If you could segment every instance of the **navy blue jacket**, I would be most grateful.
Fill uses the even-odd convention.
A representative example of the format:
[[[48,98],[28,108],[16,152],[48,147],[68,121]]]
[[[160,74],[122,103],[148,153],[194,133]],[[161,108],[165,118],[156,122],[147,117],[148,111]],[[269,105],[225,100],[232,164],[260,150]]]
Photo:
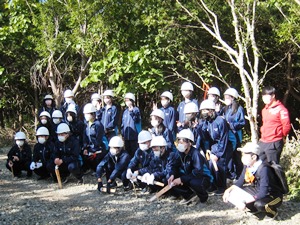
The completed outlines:
[[[196,142],[196,149],[200,150],[202,149],[206,154],[206,150],[210,149],[210,148],[212,141],[210,135],[208,131],[208,124],[209,122],[205,120],[201,119],[200,119],[196,128],[197,135],[195,136],[197,137]]]
[[[167,151],[165,151],[163,155],[159,157],[152,157],[152,158],[148,166],[143,168],[139,170],[139,174],[143,175],[143,174],[147,173],[154,174],[155,179],[158,180],[162,180],[167,181],[167,180],[172,174],[172,169],[175,162],[175,153],[170,153]]]
[[[107,167],[108,169],[108,171],[112,171],[109,178],[112,182],[113,181],[118,177],[120,177],[123,172],[126,171],[127,168],[130,161],[130,157],[128,153],[124,150],[121,150],[121,152],[115,156],[111,155],[111,153],[110,152],[106,154],[106,155],[100,163],[98,164],[97,169],[97,175],[96,173],[97,178],[101,178]]]
[[[134,107],[132,111],[129,111],[127,107],[125,110],[122,116],[121,133],[124,138],[124,140],[138,140],[138,134],[141,130],[140,129],[141,118],[140,111],[138,107]]]
[[[66,121],[67,125],[68,124],[72,134],[72,136],[76,138],[77,139],[78,139],[80,146],[81,148],[83,145],[83,136],[85,128],[85,127],[84,123],[80,120],[78,120],[74,118],[73,117],[73,121],[72,122]]]
[[[61,111],[63,116],[64,116],[64,120],[66,120],[66,112],[70,104],[74,104],[75,105],[75,109],[77,113],[78,116],[79,112],[80,107],[79,109],[79,107],[75,102],[71,103],[67,104],[69,103],[64,102],[64,103],[60,108],[59,110]]]
[[[33,156],[33,162],[37,162],[41,161],[42,162],[45,167],[47,163],[50,160],[52,160],[52,155],[54,151],[55,145],[54,147],[54,143],[47,140],[44,144],[36,143],[34,147]]]
[[[91,123],[85,124],[85,131],[83,137],[83,149],[87,149],[90,152],[95,152],[102,149],[102,150],[106,149],[105,145],[103,143],[104,129],[102,124],[97,120],[95,120],[95,121]]]
[[[181,122],[179,123],[184,123],[184,122],[186,118],[184,112],[184,108],[187,103],[184,101],[180,102],[180,103],[177,108],[177,121]],[[191,102],[194,102],[199,108],[199,104],[197,100],[198,99],[191,99],[190,103]],[[177,130],[178,128],[178,132],[182,130],[184,128],[182,127],[178,127]]]
[[[197,178],[201,178],[205,176],[209,178],[211,182],[213,182],[213,178],[204,158],[196,148],[192,147],[191,146],[190,152],[189,150],[188,154],[182,153],[178,151],[174,154],[176,154],[176,162],[173,167],[173,172],[172,172],[175,177],[180,177],[183,184],[191,181],[192,179]]]
[[[18,146],[18,145],[15,144],[10,150],[7,155],[8,156],[8,160],[13,160],[13,156],[17,156],[19,159],[19,161],[12,161],[15,163],[25,164],[26,163],[31,163],[32,159],[32,152],[30,146],[25,142],[23,146],[23,150],[21,151]]]
[[[163,123],[167,129],[169,129],[172,133],[175,132],[176,132],[176,117],[177,119],[176,113],[177,113],[174,108],[175,107],[173,107],[169,105],[169,106],[165,107],[167,108],[162,107],[161,110],[164,112],[165,118],[163,122]]]
[[[256,173],[253,175],[255,176],[254,185],[256,192],[254,196],[254,198],[258,200],[264,198],[269,195],[276,197],[282,197],[282,194],[280,190],[280,185],[276,179],[275,175],[271,168],[265,164],[263,163],[259,166],[262,168],[257,169]],[[243,186],[247,166],[244,166],[244,168],[238,180],[235,184],[237,186],[241,188]],[[261,174],[256,174],[259,172]]]
[[[64,164],[65,163],[68,164],[74,162],[78,162],[79,160],[80,150],[79,145],[79,141],[75,138],[71,136],[69,136],[65,142],[56,141],[55,144],[54,153],[53,155],[54,159],[57,158],[62,159]]]
[[[151,160],[154,156],[153,152],[151,148],[145,151],[143,151],[138,148],[135,152],[134,156],[131,160],[128,167],[130,169],[133,171],[138,169],[139,168],[143,168],[148,166]]]
[[[106,132],[109,132],[114,131],[117,136],[117,132],[118,116],[118,111],[116,106],[115,105],[111,105],[113,106],[107,110],[106,109],[107,106],[106,106],[101,109],[102,111],[101,122],[104,128],[105,133]]]
[[[158,136],[163,136],[167,143],[167,145],[168,151],[172,151],[173,146],[174,144],[173,135],[171,131],[169,129],[165,128],[164,132],[161,134],[159,134],[157,133],[155,128],[153,127],[151,130],[153,135]]]

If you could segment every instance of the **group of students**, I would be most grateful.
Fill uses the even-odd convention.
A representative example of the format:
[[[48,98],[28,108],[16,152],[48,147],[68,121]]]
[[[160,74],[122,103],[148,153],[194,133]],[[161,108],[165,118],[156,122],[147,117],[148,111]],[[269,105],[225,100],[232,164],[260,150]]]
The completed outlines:
[[[201,102],[200,107],[197,100],[193,98],[193,85],[188,82],[184,82],[181,87],[181,93],[184,99],[178,106],[176,111],[172,105],[173,97],[171,92],[163,92],[161,96],[161,108],[154,107],[150,115],[152,127],[147,130],[141,130],[141,116],[139,108],[135,104],[135,96],[131,93],[127,93],[124,98],[126,106],[122,116],[121,131],[122,139],[118,134],[118,109],[113,103],[114,94],[112,90],[106,90],[101,96],[96,93],[91,96],[91,103],[86,104],[83,109],[84,121],[79,120],[79,106],[75,103],[73,91],[67,90],[64,94],[64,102],[59,111],[55,107],[54,101],[51,95],[45,95],[43,106],[39,113],[39,125],[36,131],[37,143],[34,147],[33,158],[30,147],[26,142],[26,136],[22,131],[15,134],[16,143],[8,153],[7,168],[13,172],[14,176],[20,176],[22,170],[27,170],[27,176],[31,176],[33,171],[43,179],[50,176],[56,179],[55,169],[57,165],[64,183],[71,172],[78,180],[78,184],[83,183],[83,175],[90,170],[95,171],[99,192],[103,187],[102,178],[105,173],[107,190],[116,185],[115,178],[121,178],[125,190],[130,190],[135,182],[144,188],[148,187],[152,191],[158,191],[162,187],[156,186],[154,180],[173,186],[169,194],[176,198],[182,197],[182,204],[206,202],[208,198],[208,192],[218,195],[227,194],[223,201],[227,201],[228,193],[226,179],[237,180],[237,184],[243,184],[245,173],[245,168],[252,166],[245,163],[241,155],[242,129],[245,125],[245,119],[243,109],[238,102],[238,92],[233,88],[227,89],[224,94],[224,102],[221,98],[220,91],[215,87],[210,88],[207,93],[208,99]],[[264,151],[270,143],[261,142],[263,154],[256,154],[256,161],[267,161],[274,158],[274,150]],[[285,137],[289,131],[285,129],[280,135]],[[277,101],[271,92],[266,94],[273,97],[272,101]],[[264,121],[263,127],[268,125],[268,121]],[[272,115],[279,114],[273,110]],[[254,175],[256,170],[251,170]],[[174,144],[177,137],[177,145]],[[102,107],[102,96],[104,103]]]

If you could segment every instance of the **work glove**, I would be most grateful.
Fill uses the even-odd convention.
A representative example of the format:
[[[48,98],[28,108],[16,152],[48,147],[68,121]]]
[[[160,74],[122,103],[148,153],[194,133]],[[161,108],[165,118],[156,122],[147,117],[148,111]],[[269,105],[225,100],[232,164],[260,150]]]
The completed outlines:
[[[103,183],[102,182],[98,182],[98,186],[97,189],[100,193],[101,191],[102,186],[103,188]]]
[[[126,178],[130,180],[132,178],[133,174],[131,169],[129,169],[131,168],[127,169],[126,176]]]
[[[40,163],[36,163],[36,167],[37,169],[43,166],[43,163],[39,162]]]
[[[150,185],[154,185],[154,178],[155,180],[154,174],[152,174],[148,176],[147,179],[147,184]]]
[[[147,183],[147,181],[150,175],[149,173],[145,173],[142,177],[141,180],[143,183]]]
[[[36,165],[35,161],[34,163],[33,161],[30,165],[30,170],[35,170],[33,169],[37,168]]]
[[[96,157],[96,153],[89,153],[89,158],[90,160],[94,160]]]

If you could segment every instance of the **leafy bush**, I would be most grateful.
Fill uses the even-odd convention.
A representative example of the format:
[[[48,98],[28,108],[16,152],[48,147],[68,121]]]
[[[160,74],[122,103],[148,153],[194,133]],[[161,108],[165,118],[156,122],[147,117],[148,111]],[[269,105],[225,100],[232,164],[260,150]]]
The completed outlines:
[[[289,186],[290,192],[288,196],[290,200],[300,201],[300,130],[294,130],[296,136],[289,139],[287,138],[283,152],[281,156],[281,160],[280,162],[284,168],[286,173],[287,179]]]

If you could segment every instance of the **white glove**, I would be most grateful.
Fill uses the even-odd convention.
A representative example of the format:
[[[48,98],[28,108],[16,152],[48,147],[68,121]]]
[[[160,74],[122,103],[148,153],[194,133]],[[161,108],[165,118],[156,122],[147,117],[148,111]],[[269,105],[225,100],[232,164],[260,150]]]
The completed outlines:
[[[126,176],[127,179],[131,179],[133,175],[132,171],[129,167],[129,169],[127,169]]]
[[[36,163],[34,162],[33,161],[30,165],[30,170],[34,170],[36,167]]]
[[[150,174],[149,173],[146,173],[142,176],[141,180],[143,183],[147,183],[147,181],[150,176]]]
[[[37,169],[43,166],[43,163],[39,162],[41,163],[36,163],[36,167]]]
[[[148,176],[147,179],[147,184],[150,185],[154,185],[154,177],[155,179],[154,174],[152,174]]]

